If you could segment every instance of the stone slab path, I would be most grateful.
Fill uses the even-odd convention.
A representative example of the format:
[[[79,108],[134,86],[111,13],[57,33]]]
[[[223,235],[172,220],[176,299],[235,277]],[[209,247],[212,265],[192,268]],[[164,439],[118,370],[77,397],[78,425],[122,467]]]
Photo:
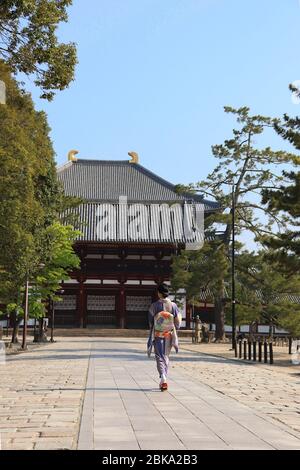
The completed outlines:
[[[89,360],[91,344],[91,340],[73,338],[61,339],[56,343],[50,343],[33,351],[7,356],[5,364],[0,364],[0,447],[4,450],[23,450],[76,449]]]
[[[276,369],[268,370],[254,364],[246,364],[189,350],[183,343],[180,353],[172,357],[168,392],[159,392],[154,357],[148,359],[145,353],[145,338],[79,338],[58,338],[57,342],[27,353],[7,357],[5,364],[0,364],[0,436],[1,448],[14,450],[67,449],[127,449],[165,450],[232,449],[300,449],[300,434],[298,430],[300,413],[299,392],[300,377],[293,369],[291,374],[279,374]],[[284,420],[277,419],[282,413]]]
[[[300,434],[239,401],[216,390],[185,369],[187,364],[195,366],[203,361],[207,368],[215,369],[216,358],[197,354],[182,350],[179,356],[173,357],[173,368],[171,369],[168,392],[159,392],[157,385],[158,381],[153,360],[145,358],[144,340],[111,340],[93,342],[79,441],[79,449],[145,449],[149,450],[170,449],[178,450],[183,449],[300,449]],[[230,368],[234,369],[244,366],[219,357],[219,363],[229,367],[223,379],[230,380]],[[254,370],[249,370],[253,376]]]

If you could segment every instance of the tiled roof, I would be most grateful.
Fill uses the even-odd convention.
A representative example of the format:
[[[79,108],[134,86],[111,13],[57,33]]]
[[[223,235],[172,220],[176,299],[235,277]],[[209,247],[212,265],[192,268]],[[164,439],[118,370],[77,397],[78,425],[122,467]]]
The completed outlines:
[[[218,203],[206,200],[201,195],[179,194],[175,191],[175,186],[156,175],[139,164],[131,163],[127,160],[121,161],[79,159],[75,162],[69,162],[58,169],[58,177],[62,181],[66,194],[79,197],[86,201],[93,202],[109,202],[116,203],[120,196],[127,196],[128,202],[159,203],[171,203],[189,201],[203,203],[206,211],[211,211],[218,208]]]
[[[294,293],[295,294],[289,293],[282,293],[277,295],[275,294],[274,293],[273,300],[275,304],[279,302],[288,302],[298,304],[300,304],[300,294]],[[202,302],[206,302],[211,301],[214,299],[214,295],[212,290],[209,288],[204,289],[200,290],[199,296],[199,300]],[[257,290],[256,289],[255,294],[258,300],[262,302],[262,305],[264,302],[264,295],[262,290]],[[224,290],[225,298],[230,299],[230,295],[229,291],[225,286]]]
[[[195,204],[173,204],[170,209],[169,205],[165,204],[138,204],[140,203],[126,205],[109,203],[94,203],[87,202],[72,210],[72,211],[79,223],[79,229],[82,234],[77,239],[81,241],[104,242],[157,243],[188,244],[195,243],[198,245],[202,243],[203,239],[203,235],[201,230],[195,230]]]

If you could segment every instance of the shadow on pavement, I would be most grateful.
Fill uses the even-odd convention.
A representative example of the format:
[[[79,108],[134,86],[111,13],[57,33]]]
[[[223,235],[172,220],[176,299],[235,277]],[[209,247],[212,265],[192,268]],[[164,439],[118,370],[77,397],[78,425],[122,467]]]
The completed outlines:
[[[25,355],[9,358],[9,362],[20,361],[42,361],[46,360],[50,361],[67,360],[75,360],[91,358],[92,359],[109,359],[113,361],[125,362],[128,361],[132,362],[137,361],[145,361],[154,360],[154,353],[149,359],[144,351],[133,349],[125,349],[117,351],[109,348],[110,349],[99,349],[99,353],[97,353],[97,349],[93,349],[91,356],[85,355],[81,355],[81,350],[76,354],[71,350],[74,354],[63,354],[63,352],[69,353],[70,349],[63,350],[59,350],[59,354],[49,355],[41,353],[39,356],[25,356]],[[177,355],[174,352],[171,356],[171,361],[174,363],[184,362],[205,363],[211,364],[209,363],[221,364],[230,361],[230,363],[236,366],[252,366],[252,363],[243,363],[236,361],[233,359],[226,359],[222,357],[203,355],[200,353],[192,353],[182,352]]]
[[[133,388],[111,387],[97,387],[95,388],[54,388],[50,391],[105,391],[129,391],[150,392],[154,392],[161,393],[161,392],[158,387],[148,388],[138,388],[140,387]],[[45,392],[45,391],[49,392],[49,389],[40,389],[36,388],[30,389],[25,388],[27,389],[21,389],[18,391],[41,392]]]

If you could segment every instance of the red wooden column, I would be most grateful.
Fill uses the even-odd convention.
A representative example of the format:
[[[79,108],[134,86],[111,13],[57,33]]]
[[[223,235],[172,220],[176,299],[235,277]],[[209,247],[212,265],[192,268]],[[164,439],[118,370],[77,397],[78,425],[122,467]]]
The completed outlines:
[[[117,313],[118,323],[118,327],[124,329],[125,327],[125,314],[126,308],[125,301],[126,303],[125,296],[125,288],[123,284],[120,287],[119,292],[117,306],[118,310]]]
[[[125,302],[126,304],[125,293],[125,289],[123,285],[122,288],[120,290],[120,328],[125,328],[126,322],[125,315],[126,307]]]
[[[86,278],[83,274],[82,276],[82,270],[85,271],[86,267],[85,257],[87,252],[86,251],[86,247],[82,246],[81,246],[78,254],[80,258],[81,262],[81,274],[77,279],[79,283],[78,288],[78,296],[77,319],[77,327],[81,328],[86,327],[86,299],[84,281],[85,283]]]
[[[78,279],[79,285],[78,296],[78,300],[77,321],[77,326],[80,328],[86,327],[86,299],[84,286],[85,278],[81,277]]]
[[[186,329],[190,329],[191,325],[191,305],[187,303],[186,304]]]

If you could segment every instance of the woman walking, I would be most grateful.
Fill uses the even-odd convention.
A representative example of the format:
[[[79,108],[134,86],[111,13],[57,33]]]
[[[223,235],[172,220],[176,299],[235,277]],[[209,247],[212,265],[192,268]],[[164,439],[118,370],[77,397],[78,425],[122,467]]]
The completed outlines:
[[[160,284],[158,287],[158,295],[159,299],[150,306],[149,313],[150,334],[148,342],[148,355],[151,355],[152,344],[154,348],[158,374],[159,372],[160,382],[159,386],[161,391],[167,390],[168,388],[167,380],[169,364],[169,357],[172,345],[178,353],[178,339],[176,330],[180,328],[181,319],[177,305],[169,299],[169,287],[165,284]]]

